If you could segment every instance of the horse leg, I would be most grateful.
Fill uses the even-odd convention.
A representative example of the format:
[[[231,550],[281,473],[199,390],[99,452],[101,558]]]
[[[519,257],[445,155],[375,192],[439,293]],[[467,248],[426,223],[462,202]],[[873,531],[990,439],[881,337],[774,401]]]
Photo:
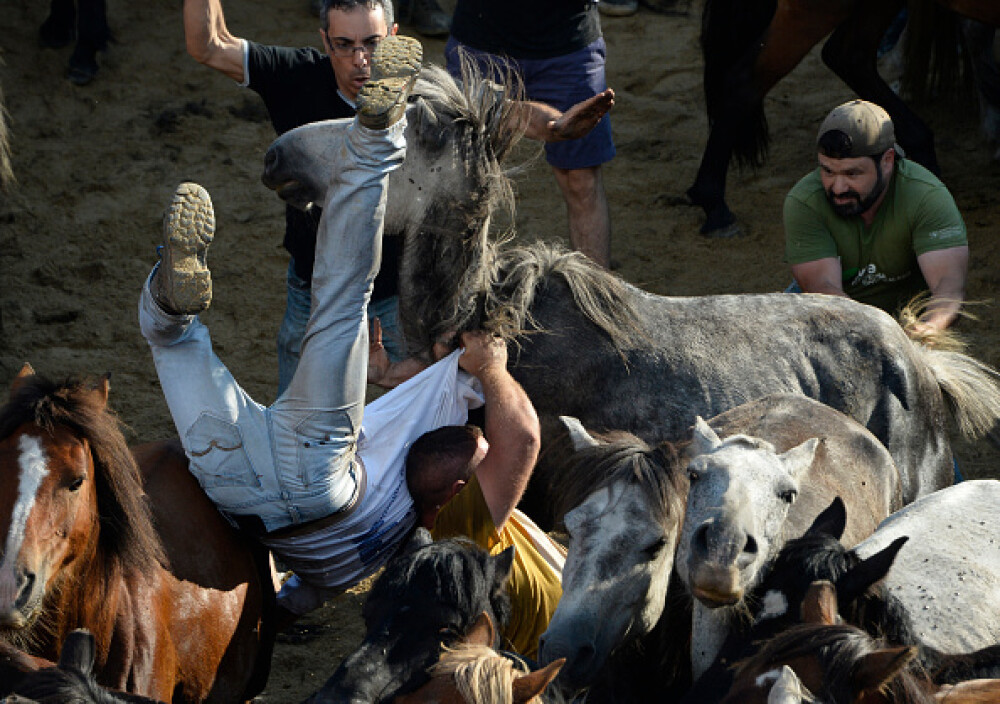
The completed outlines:
[[[996,28],[971,19],[963,19],[961,26],[970,55],[978,96],[982,129],[991,142],[998,146],[998,151],[994,156],[994,160],[1000,160],[1000,70],[994,56],[994,48]]]
[[[882,79],[877,70],[876,55],[878,45],[885,31],[903,6],[902,0],[889,0],[884,2],[860,4],[856,12],[834,32],[823,48],[822,59],[862,99],[878,104],[886,110],[893,120],[897,141],[905,147],[908,156],[935,173],[940,173],[934,146],[933,132]]]
[[[50,14],[40,27],[39,32],[40,39],[43,45],[53,48],[58,48],[68,45],[73,39],[75,35],[76,13],[74,0],[52,0],[50,7]]]
[[[110,34],[106,17],[106,0],[78,0],[78,37],[75,49],[69,60],[68,80],[77,85],[85,85],[91,82],[97,74],[98,68],[96,57],[96,52],[106,50]]]
[[[773,86],[793,69],[816,44],[850,14],[854,0],[825,1],[821,0],[779,0],[774,16],[762,39],[727,75],[724,100],[711,127],[709,138],[695,182],[686,194],[691,202],[704,208],[707,220],[701,231],[705,235],[730,236],[739,232],[733,225],[735,219],[725,202],[725,185],[727,169],[737,143],[745,140],[745,132],[764,122],[763,99]]]

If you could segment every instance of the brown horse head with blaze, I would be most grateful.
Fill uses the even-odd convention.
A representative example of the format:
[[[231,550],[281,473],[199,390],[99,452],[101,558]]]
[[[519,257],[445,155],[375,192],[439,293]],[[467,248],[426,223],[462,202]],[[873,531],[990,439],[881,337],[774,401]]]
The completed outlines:
[[[61,622],[69,613],[78,613],[82,604],[64,602],[84,600],[92,611],[110,613],[114,595],[104,592],[113,575],[147,572],[163,556],[144,499],[138,469],[121,432],[117,418],[107,408],[109,385],[107,377],[94,384],[77,381],[56,384],[36,375],[26,364],[12,385],[9,402],[0,409],[0,585],[0,639],[23,647],[32,646],[46,650],[56,646],[71,627]]]

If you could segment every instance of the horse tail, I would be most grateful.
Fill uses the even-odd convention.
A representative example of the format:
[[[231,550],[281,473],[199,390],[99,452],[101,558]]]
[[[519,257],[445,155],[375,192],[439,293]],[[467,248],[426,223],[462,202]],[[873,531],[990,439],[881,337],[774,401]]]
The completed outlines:
[[[930,298],[928,294],[919,294],[904,306],[897,318],[904,331],[913,343],[918,355],[924,362],[936,381],[962,434],[971,438],[978,438],[991,432],[1000,420],[1000,372],[965,353],[966,346],[963,340],[951,330],[936,330],[929,332],[917,325],[922,313],[926,311]],[[963,311],[962,316],[973,318],[970,313]]]
[[[933,0],[910,0],[904,46],[904,70],[902,78],[902,91],[918,103],[937,96],[954,99],[969,99],[972,95],[972,73],[967,51],[962,51],[960,16],[955,12],[947,9]]]
[[[761,39],[775,13],[777,0],[706,0],[702,18],[701,43],[704,61],[704,87],[709,125],[713,125],[728,111],[732,111],[732,97],[735,92],[745,93],[751,83],[753,64],[759,51]],[[768,127],[762,99],[755,97],[743,106],[744,113],[732,121],[737,128],[734,134],[733,157],[740,167],[757,167],[765,162],[769,143]],[[730,76],[736,69],[739,73],[738,86]]]
[[[631,348],[644,336],[633,301],[624,282],[606,271],[578,252],[568,252],[558,247],[537,241],[533,246],[512,248],[503,252],[497,262],[498,277],[484,300],[483,326],[509,340],[537,325],[529,312],[546,280],[557,277],[566,283],[578,310],[592,323],[605,333],[619,351]]]

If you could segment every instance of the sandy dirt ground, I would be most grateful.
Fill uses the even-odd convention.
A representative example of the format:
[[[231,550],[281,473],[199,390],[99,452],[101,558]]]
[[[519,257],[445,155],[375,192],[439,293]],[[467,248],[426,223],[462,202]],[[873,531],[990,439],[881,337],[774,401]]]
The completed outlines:
[[[218,236],[210,258],[215,280],[215,300],[206,318],[220,356],[258,401],[271,401],[276,385],[275,336],[284,307],[285,251],[281,249],[282,205],[259,181],[263,152],[274,136],[257,96],[193,61],[184,50],[179,1],[107,2],[116,42],[103,57],[97,81],[81,89],[62,78],[70,50],[41,49],[36,36],[48,3],[10,2],[0,15],[1,78],[11,119],[17,189],[0,199],[0,386],[5,387],[26,360],[47,376],[112,372],[112,401],[137,443],[175,434],[135,314],[137,292],[154,259],[162,211],[178,181],[194,180],[208,187],[217,208]],[[613,224],[613,258],[620,276],[658,294],[681,295],[776,291],[787,285],[791,275],[782,260],[781,204],[785,192],[812,166],[814,133],[828,108],[853,96],[813,54],[773,91],[767,102],[774,141],[769,162],[755,174],[731,175],[729,201],[747,233],[739,239],[715,240],[698,235],[702,212],[683,204],[683,193],[693,180],[707,134],[698,39],[700,7],[687,16],[661,16],[645,10],[630,18],[604,19],[609,82],[619,95],[612,122],[619,155],[604,171]],[[972,252],[968,291],[979,319],[961,324],[974,356],[1000,366],[1000,313],[993,300],[1000,282],[1000,166],[992,162],[972,105],[933,105],[921,110],[936,132],[944,176],[966,218]],[[300,637],[279,643],[270,682],[261,702],[297,702],[316,689],[359,639],[363,587],[308,617]],[[225,8],[233,33],[267,43],[318,45],[317,20],[308,13],[306,0],[230,0]],[[541,158],[519,178],[518,232],[522,240],[565,238],[564,208],[547,167]],[[996,476],[1000,454],[986,442],[958,444],[958,461],[968,476]],[[431,61],[442,61],[443,42],[427,41],[426,54]]]

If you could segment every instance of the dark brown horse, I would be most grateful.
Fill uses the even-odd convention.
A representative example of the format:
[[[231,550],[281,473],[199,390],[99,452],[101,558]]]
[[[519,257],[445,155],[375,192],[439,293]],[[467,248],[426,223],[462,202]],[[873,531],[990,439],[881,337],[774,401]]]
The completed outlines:
[[[88,628],[96,640],[94,674],[101,685],[166,701],[239,701],[249,699],[263,687],[273,639],[268,605],[274,602],[271,582],[263,577],[262,561],[221,517],[189,473],[180,447],[165,442],[129,451],[116,416],[107,409],[108,379],[94,385],[81,382],[53,383],[38,376],[26,365],[13,383],[9,402],[0,411],[0,641],[49,660],[58,660],[60,646],[74,628]]]
[[[695,182],[687,192],[692,203],[704,208],[707,220],[701,232],[718,236],[736,235],[735,218],[725,202],[725,182],[729,163],[734,158],[740,165],[759,166],[766,156],[768,140],[767,126],[762,100],[775,85],[796,66],[814,46],[830,34],[822,50],[823,61],[861,98],[885,107],[894,122],[897,138],[909,157],[935,172],[939,171],[931,130],[880,77],[876,69],[876,50],[886,30],[905,4],[905,0],[707,0],[704,8],[702,41],[705,64],[704,81],[710,133]],[[962,15],[990,25],[1000,26],[1000,4],[992,0],[936,0],[939,4]],[[933,0],[915,0],[915,4],[930,4]]]
[[[937,686],[921,668],[912,666],[918,649],[911,646],[893,646],[874,638],[861,629],[839,622],[836,591],[829,582],[818,581],[812,585],[802,605],[803,624],[795,626],[761,643],[757,652],[735,666],[735,682],[722,704],[761,704],[777,702],[823,702],[827,704],[929,704],[933,702],[964,704],[995,702],[1000,694],[1000,680],[976,680],[945,687]]]

